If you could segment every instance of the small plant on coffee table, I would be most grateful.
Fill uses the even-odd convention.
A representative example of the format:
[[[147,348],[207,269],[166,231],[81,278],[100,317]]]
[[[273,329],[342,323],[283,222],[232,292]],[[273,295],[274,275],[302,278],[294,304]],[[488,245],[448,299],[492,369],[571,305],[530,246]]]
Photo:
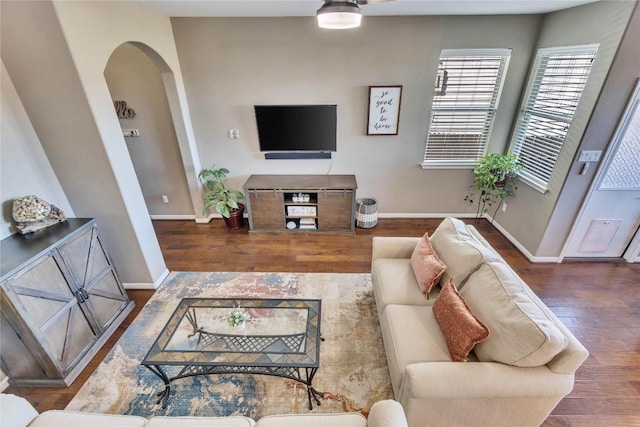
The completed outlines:
[[[244,309],[240,307],[233,307],[230,312],[227,321],[230,326],[239,326],[243,324],[247,321],[248,317],[248,313]]]

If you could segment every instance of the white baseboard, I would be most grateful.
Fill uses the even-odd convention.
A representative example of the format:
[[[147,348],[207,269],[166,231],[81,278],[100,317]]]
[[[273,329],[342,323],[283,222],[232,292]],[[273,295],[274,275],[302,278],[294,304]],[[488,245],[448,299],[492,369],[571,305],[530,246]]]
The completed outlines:
[[[204,224],[205,223],[209,223],[212,219],[217,218],[222,218],[222,216],[218,214],[210,214],[208,217],[204,218],[200,217],[196,217],[195,220],[196,223],[200,223]]]
[[[150,215],[150,219],[155,220],[192,220],[196,219],[196,215]]]
[[[5,376],[0,382],[0,391],[3,391],[9,387],[9,378]]]
[[[193,219],[195,218],[195,222],[198,223],[208,223],[213,219],[222,219],[223,217],[222,215],[218,214],[210,214],[208,217],[204,218],[200,217],[196,217],[195,216],[189,219]],[[243,218],[248,218],[248,214],[246,212],[243,214]]]
[[[446,213],[378,213],[378,218],[399,219],[412,219],[410,218],[424,219],[452,217],[461,218],[474,218],[476,214],[468,213],[464,214]]]
[[[486,219],[491,222],[492,221],[492,225],[506,238],[513,244],[514,244],[519,251],[532,263],[558,263],[561,261],[560,257],[541,257],[535,256],[529,252],[526,248],[495,220],[490,216],[486,214]]]
[[[166,278],[170,272],[167,268],[160,276],[154,283],[123,283],[124,289],[139,290],[153,290],[157,289],[160,285]]]

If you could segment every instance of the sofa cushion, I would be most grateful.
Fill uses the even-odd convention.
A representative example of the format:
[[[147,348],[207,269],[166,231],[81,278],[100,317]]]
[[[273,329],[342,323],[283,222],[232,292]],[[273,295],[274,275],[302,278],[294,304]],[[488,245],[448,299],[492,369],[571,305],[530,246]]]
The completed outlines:
[[[433,312],[442,332],[453,361],[465,361],[468,355],[475,345],[486,339],[489,335],[489,330],[477,318],[459,294],[451,281],[449,281],[444,286],[433,306]]]
[[[367,427],[367,422],[364,416],[359,413],[325,413],[303,414],[275,415],[266,416],[258,420],[256,427]]]
[[[383,258],[373,261],[372,276],[373,288],[379,315],[380,317],[385,306],[390,304],[409,305],[432,305],[435,297],[438,295],[440,288],[436,286],[430,295],[430,300],[427,300],[421,292],[411,266],[409,258]]]
[[[143,427],[147,421],[144,417],[128,415],[123,415],[103,414],[80,412],[61,410],[51,410],[42,413],[29,424],[29,427],[50,427],[54,426],[75,427],[111,427],[115,426],[122,427]]]
[[[411,256],[410,263],[419,286],[422,293],[429,299],[429,294],[438,283],[442,275],[446,271],[447,267],[440,259],[429,241],[428,233],[425,233],[416,246]]]
[[[468,230],[463,222],[457,218],[448,217],[441,222],[430,238],[431,243],[441,260],[447,265],[447,269],[442,276],[440,282],[441,286],[445,284],[450,280],[453,280],[455,286],[460,287],[468,276],[480,266],[483,262],[490,261],[497,261],[499,257],[494,250],[484,245],[475,238]]]
[[[150,418],[145,427],[196,427],[200,426],[217,427],[253,427],[256,425],[255,421],[250,418],[242,416],[210,417],[203,416],[199,417],[184,416],[180,417],[159,416],[155,416]]]
[[[384,310],[380,322],[387,361],[395,395],[399,396],[400,388],[405,367],[410,364],[424,362],[451,361],[450,355],[446,343],[435,318],[431,306],[393,305],[387,305]]]
[[[567,347],[568,340],[536,300],[529,297],[527,285],[506,265],[500,262],[491,262],[485,264],[470,276],[461,293],[467,303],[478,317],[491,331],[490,337],[475,347],[474,351],[479,361],[494,361],[522,367],[532,367],[544,365]]]

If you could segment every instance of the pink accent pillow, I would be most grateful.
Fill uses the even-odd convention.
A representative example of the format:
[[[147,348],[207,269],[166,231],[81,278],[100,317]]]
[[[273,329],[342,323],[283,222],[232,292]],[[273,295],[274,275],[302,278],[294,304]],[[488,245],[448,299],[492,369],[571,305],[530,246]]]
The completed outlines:
[[[429,299],[429,295],[434,286],[437,284],[447,268],[445,264],[441,261],[430,242],[428,233],[425,233],[416,246],[411,257],[410,263],[419,286],[422,293]]]
[[[450,280],[443,287],[433,306],[433,312],[443,335],[453,361],[464,361],[476,344],[485,340],[489,335],[489,331],[486,327],[473,313]]]

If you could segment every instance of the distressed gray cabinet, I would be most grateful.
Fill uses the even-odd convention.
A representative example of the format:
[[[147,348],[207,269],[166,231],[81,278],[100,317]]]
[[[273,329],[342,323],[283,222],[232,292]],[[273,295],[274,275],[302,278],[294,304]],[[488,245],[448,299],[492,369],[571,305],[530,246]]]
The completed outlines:
[[[31,234],[10,236],[0,242],[0,306],[1,310],[0,353],[3,370],[20,386],[63,386],[71,384],[132,309],[134,305],[119,280],[99,235],[96,223],[93,219],[71,218],[66,221]]]

